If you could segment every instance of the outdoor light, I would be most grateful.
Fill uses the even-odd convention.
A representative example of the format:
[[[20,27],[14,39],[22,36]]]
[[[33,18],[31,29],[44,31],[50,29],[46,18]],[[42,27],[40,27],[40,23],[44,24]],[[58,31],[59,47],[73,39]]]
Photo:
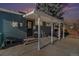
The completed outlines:
[[[26,15],[23,15],[23,17],[26,17]]]
[[[71,27],[70,25],[70,29],[73,29],[74,28],[73,24]]]

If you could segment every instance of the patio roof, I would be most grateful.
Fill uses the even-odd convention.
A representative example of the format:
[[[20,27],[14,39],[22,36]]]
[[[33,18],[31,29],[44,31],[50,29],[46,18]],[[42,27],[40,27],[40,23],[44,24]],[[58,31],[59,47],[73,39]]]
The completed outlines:
[[[60,23],[58,22],[62,23],[63,21],[54,17],[47,14],[41,11],[38,11],[34,10],[28,13],[26,13],[25,17],[28,18],[32,19],[33,20],[37,20],[38,18],[42,19],[40,20],[48,23],[54,23],[55,22]]]

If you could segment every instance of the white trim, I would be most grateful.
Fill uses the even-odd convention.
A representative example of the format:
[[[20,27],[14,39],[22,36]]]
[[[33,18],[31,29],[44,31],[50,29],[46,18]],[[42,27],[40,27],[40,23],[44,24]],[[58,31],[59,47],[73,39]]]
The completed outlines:
[[[40,18],[38,18],[38,50],[40,50],[41,46],[40,34]]]
[[[65,32],[65,25],[63,23],[63,38],[64,40]]]
[[[9,10],[2,8],[0,8],[0,11],[7,12],[15,14],[22,15],[21,13]]]
[[[31,12],[27,13],[24,15],[22,16],[24,17],[28,16],[34,13],[35,11],[35,10],[34,8]]]
[[[61,37],[60,37],[61,35],[61,31],[60,26],[61,28],[61,23],[59,23],[58,26],[59,26],[58,29],[58,39],[59,41]]]
[[[53,44],[53,31],[54,27],[52,22],[51,27],[51,44]]]

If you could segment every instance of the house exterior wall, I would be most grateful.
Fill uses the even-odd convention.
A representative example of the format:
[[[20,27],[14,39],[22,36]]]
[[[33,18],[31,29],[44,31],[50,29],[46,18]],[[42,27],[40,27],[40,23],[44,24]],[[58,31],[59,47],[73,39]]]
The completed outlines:
[[[0,12],[0,32],[2,32],[4,36],[5,37],[3,37],[5,41],[6,37],[12,37],[20,39],[24,39],[26,34],[26,29],[24,20],[26,20],[20,15],[15,14],[4,12]],[[12,26],[12,22],[17,22],[18,23],[18,27],[14,27]],[[22,26],[20,26],[20,23],[22,23]],[[1,38],[1,40],[2,40],[2,39]]]
[[[1,14],[0,17],[0,33],[2,33],[2,28],[3,24],[1,18]]]

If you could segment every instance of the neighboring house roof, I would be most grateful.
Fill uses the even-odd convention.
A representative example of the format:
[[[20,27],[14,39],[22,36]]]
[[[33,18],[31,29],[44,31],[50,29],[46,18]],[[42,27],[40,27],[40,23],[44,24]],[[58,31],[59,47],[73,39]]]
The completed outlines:
[[[0,11],[11,13],[20,15],[24,15],[23,14],[15,11],[13,11],[6,9],[0,8]]]

